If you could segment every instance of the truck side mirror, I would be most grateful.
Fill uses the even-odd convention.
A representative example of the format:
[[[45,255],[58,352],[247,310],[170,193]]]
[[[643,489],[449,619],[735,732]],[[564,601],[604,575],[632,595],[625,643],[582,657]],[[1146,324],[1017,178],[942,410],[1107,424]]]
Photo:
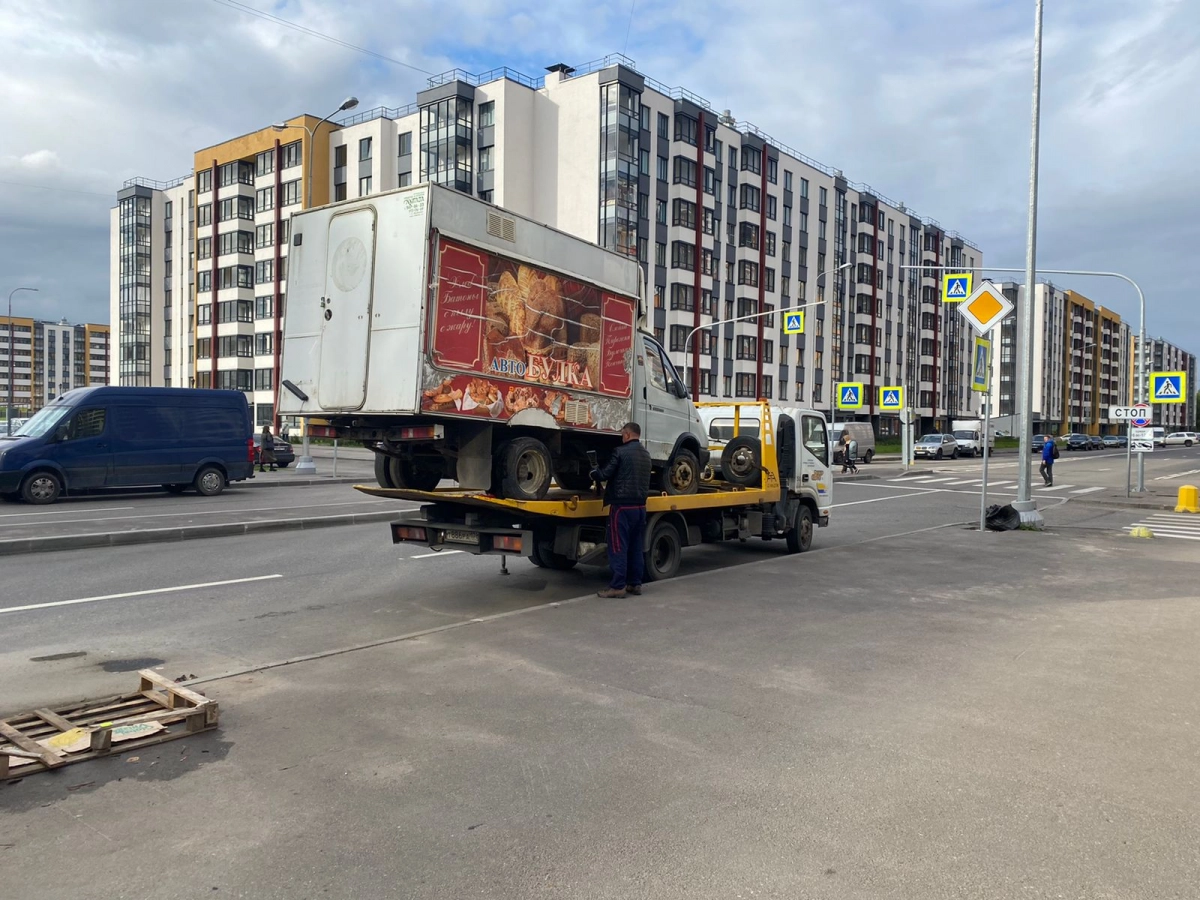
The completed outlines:
[[[676,381],[674,384],[674,392],[677,397],[681,399],[685,399],[689,396],[687,388],[681,381]]]

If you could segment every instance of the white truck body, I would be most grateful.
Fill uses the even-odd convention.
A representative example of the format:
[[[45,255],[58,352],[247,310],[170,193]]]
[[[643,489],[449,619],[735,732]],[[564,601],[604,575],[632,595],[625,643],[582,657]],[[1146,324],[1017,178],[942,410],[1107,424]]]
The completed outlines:
[[[982,419],[971,419],[969,420],[953,420],[951,432],[957,441],[961,454],[977,456],[982,454],[982,436],[984,432],[984,424]],[[995,434],[994,429],[988,431],[988,446],[989,452],[993,451],[995,446]]]

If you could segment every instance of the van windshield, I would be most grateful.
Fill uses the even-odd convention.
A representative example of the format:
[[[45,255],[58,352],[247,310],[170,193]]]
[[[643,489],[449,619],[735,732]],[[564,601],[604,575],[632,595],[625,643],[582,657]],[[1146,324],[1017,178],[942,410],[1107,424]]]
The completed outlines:
[[[14,436],[27,437],[41,437],[52,431],[55,427],[74,407],[63,405],[51,405],[40,410],[14,434]]]

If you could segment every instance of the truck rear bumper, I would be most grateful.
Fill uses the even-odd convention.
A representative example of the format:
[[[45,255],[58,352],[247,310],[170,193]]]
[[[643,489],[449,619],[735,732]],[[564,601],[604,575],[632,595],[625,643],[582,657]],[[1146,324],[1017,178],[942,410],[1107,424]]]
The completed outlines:
[[[412,516],[406,516],[389,524],[393,543],[417,543],[436,551],[453,550],[479,555],[515,555],[529,557],[533,551],[533,535],[532,530],[472,525],[460,523],[430,521],[423,518],[417,510]]]

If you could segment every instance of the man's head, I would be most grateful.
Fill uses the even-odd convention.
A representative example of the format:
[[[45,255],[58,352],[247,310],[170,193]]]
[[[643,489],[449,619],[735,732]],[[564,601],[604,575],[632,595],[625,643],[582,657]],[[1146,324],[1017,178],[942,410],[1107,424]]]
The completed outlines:
[[[623,443],[639,439],[641,432],[640,426],[635,422],[628,422],[622,427],[621,434]]]

